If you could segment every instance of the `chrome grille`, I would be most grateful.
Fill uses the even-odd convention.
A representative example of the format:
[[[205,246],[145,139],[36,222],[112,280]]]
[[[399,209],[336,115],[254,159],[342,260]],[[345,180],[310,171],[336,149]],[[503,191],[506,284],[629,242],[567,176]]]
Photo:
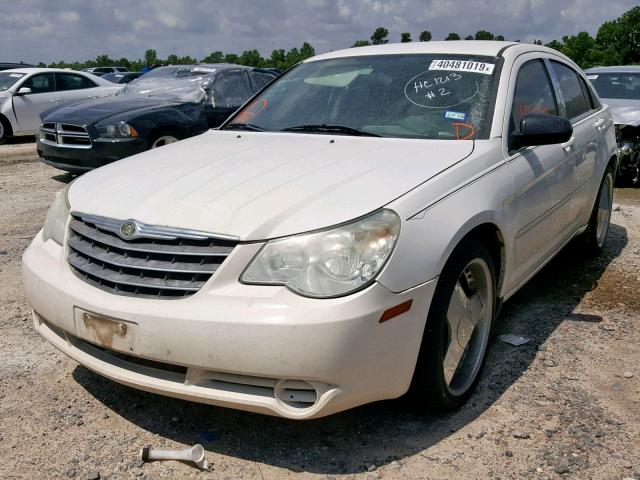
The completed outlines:
[[[58,123],[42,123],[40,130],[40,141],[45,144],[68,148],[72,148],[91,149],[92,143],[89,135],[84,127],[70,124]]]
[[[238,242],[227,237],[221,238],[206,233],[147,225],[132,221],[120,221],[101,217],[74,215],[70,221],[67,242],[69,249],[67,260],[75,274],[87,282],[101,289],[115,294],[151,298],[182,298],[192,295],[200,289],[232,251]],[[136,232],[126,239],[120,232],[121,224],[136,224]]]

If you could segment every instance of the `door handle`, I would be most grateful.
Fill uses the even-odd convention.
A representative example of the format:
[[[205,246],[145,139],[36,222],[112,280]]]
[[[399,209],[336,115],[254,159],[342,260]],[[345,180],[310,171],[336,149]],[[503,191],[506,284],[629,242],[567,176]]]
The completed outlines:
[[[569,151],[575,142],[575,136],[573,136],[566,142],[561,144],[561,146],[565,151]]]
[[[604,125],[605,124],[605,120],[603,119],[599,119],[594,123],[594,127],[598,128],[596,129],[601,129]]]

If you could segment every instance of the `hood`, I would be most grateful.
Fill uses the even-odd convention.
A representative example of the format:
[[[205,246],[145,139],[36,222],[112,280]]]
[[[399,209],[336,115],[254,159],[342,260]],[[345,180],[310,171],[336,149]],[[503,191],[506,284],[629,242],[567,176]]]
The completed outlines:
[[[135,112],[137,114],[144,110],[167,106],[173,106],[177,103],[163,100],[134,96],[114,96],[102,98],[85,100],[61,105],[45,111],[41,116],[42,120],[48,122],[70,123],[71,124],[85,126],[105,120],[109,120],[109,117]],[[118,122],[123,119],[117,119]]]
[[[621,125],[640,126],[640,100],[618,99],[602,99],[610,108],[614,117],[614,123]]]
[[[236,236],[243,240],[263,240],[323,228],[351,220],[384,206],[416,186],[471,154],[474,143],[469,141],[397,139],[286,133],[266,133],[211,130],[205,134],[125,159],[87,173],[72,185],[68,194],[72,211],[123,220],[134,219],[152,225],[178,227]]]

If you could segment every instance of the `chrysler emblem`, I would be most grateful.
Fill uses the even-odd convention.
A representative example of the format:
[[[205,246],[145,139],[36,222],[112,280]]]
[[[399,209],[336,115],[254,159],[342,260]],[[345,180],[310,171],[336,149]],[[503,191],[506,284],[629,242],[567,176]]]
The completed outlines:
[[[121,225],[120,229],[120,233],[125,237],[130,237],[134,235],[136,231],[136,225],[132,222],[126,222]]]

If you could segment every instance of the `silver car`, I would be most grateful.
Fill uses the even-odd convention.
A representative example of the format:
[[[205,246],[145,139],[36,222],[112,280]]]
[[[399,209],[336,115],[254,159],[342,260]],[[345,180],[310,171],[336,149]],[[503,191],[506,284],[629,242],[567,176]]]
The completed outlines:
[[[40,114],[51,107],[61,103],[108,96],[117,93],[122,87],[93,75],[82,72],[60,69],[38,68],[22,68],[0,71],[0,144],[4,142],[8,137],[35,134],[40,125]]]

